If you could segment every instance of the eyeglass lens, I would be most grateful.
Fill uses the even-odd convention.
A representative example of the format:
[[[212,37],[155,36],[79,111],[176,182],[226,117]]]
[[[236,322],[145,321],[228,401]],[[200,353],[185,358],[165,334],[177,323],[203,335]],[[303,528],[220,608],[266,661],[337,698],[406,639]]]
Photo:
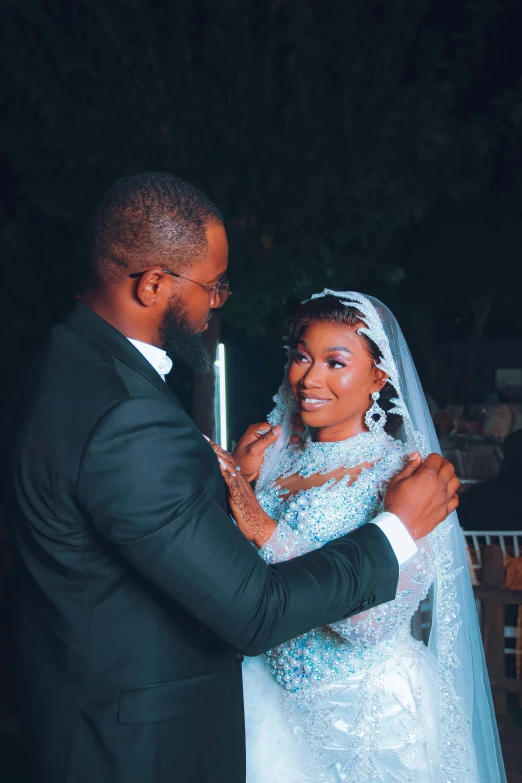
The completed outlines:
[[[215,291],[216,296],[219,300],[223,302],[227,299],[231,292],[229,280],[225,276],[218,281]]]

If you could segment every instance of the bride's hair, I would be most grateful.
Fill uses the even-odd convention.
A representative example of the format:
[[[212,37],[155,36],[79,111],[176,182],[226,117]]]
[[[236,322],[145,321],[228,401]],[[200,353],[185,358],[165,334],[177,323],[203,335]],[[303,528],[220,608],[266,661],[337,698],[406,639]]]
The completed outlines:
[[[312,323],[332,323],[344,326],[357,328],[366,326],[362,315],[357,309],[344,306],[335,296],[329,295],[310,300],[300,305],[296,312],[283,325],[283,338],[287,346],[291,349],[295,349],[305,329]],[[391,384],[386,384],[380,392],[379,406],[387,413],[395,405],[390,400],[397,395]],[[364,334],[360,334],[364,341],[370,358],[377,364],[381,361],[382,357],[376,344]],[[393,414],[388,414],[388,419],[384,430],[391,435],[400,425],[402,420],[400,416]]]

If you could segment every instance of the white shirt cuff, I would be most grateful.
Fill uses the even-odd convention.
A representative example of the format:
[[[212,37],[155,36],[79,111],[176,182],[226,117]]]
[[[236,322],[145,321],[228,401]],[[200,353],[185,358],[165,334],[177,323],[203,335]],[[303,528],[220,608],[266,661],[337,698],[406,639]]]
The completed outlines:
[[[388,512],[382,512],[371,521],[378,526],[386,536],[397,558],[400,568],[417,553],[417,545],[405,526],[395,514]]]

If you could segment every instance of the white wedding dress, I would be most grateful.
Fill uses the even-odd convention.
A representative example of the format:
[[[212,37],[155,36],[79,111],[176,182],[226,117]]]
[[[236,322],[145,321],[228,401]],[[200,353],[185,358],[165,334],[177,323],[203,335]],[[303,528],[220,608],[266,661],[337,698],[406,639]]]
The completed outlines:
[[[418,545],[418,552],[401,570],[395,600],[328,627],[317,629],[243,663],[248,783],[506,783],[472,589],[457,515],[453,514]],[[302,445],[289,446],[295,405],[286,373],[268,422],[283,425],[280,439],[267,449],[256,490],[260,504],[279,525],[259,554],[270,564],[297,557],[371,520],[380,512],[387,482],[403,467],[405,455],[417,450],[423,455],[440,450],[417,373],[396,318],[380,301],[354,292],[326,291],[311,298],[334,295],[343,306],[354,308],[364,325],[358,330],[379,346],[380,364],[396,394],[391,411],[403,420],[395,440],[378,427],[342,442],[314,443],[310,433]],[[411,619],[431,587],[431,625],[428,647],[411,636]],[[286,477],[297,474],[310,481],[292,497],[279,487]],[[336,469],[336,479],[328,477]]]
[[[412,616],[431,585],[435,574],[432,548],[426,539],[401,572],[396,600],[334,625],[310,632],[244,664],[244,675],[248,773],[247,783],[272,783],[398,781],[405,783],[430,783],[437,780],[436,734],[439,721],[432,708],[437,703],[436,667],[423,643],[413,639],[410,632]],[[274,481],[257,496],[265,511],[279,523],[276,532],[260,552],[267,562],[275,563],[306,553],[374,518],[381,508],[386,482],[403,467],[404,445],[383,433],[366,433],[338,443],[305,442],[304,447],[290,447],[281,463],[282,475],[315,471],[326,454],[329,465],[357,468],[364,463],[375,463],[352,482],[349,473],[334,485],[332,480],[287,499]]]

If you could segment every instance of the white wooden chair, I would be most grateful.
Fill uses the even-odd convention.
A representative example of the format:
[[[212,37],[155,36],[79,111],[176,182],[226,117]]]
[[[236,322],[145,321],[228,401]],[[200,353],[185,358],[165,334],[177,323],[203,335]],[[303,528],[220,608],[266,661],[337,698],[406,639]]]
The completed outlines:
[[[522,531],[463,531],[469,568],[473,586],[480,585],[480,572],[482,565],[481,549],[485,546],[495,544],[499,546],[503,553],[505,562],[509,557],[520,557],[522,553]],[[505,640],[517,640],[517,628],[513,626],[505,626],[504,633]],[[514,645],[505,647],[505,654],[510,656],[516,654],[516,649]]]

